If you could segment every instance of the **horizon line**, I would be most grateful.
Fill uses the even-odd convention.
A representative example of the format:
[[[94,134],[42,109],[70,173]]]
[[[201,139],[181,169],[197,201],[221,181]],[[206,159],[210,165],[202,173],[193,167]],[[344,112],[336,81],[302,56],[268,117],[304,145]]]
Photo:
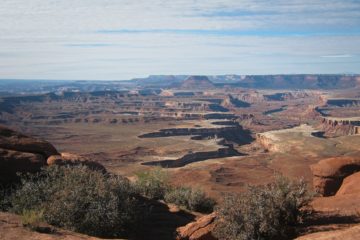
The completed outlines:
[[[33,78],[0,78],[0,81],[132,81],[138,79],[148,78],[152,76],[208,76],[227,76],[231,75],[240,76],[275,76],[296,75],[325,75],[334,76],[338,75],[351,76],[359,75],[360,77],[360,73],[279,73],[277,74],[151,74],[144,77],[134,77],[130,79],[76,79],[55,79]]]

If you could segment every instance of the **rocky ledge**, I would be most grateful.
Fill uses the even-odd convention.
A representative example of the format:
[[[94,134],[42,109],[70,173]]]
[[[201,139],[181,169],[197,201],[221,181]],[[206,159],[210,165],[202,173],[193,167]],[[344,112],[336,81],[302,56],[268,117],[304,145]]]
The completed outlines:
[[[59,153],[53,145],[46,141],[30,137],[2,126],[0,126],[0,185],[9,185],[19,180],[18,173],[34,173],[40,171],[42,167],[55,164],[60,165],[69,164],[71,165],[82,164],[96,170],[106,171],[104,167],[100,164],[74,154],[64,153]]]

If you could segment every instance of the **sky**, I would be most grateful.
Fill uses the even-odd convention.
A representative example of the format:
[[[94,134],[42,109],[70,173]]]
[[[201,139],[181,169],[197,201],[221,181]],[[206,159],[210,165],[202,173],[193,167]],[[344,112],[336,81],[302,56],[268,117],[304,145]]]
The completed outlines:
[[[360,0],[188,0],[0,0],[0,79],[119,80],[123,80],[160,74],[203,74],[207,75],[228,74],[280,74],[321,73],[325,74],[345,73],[349,74],[360,73]]]

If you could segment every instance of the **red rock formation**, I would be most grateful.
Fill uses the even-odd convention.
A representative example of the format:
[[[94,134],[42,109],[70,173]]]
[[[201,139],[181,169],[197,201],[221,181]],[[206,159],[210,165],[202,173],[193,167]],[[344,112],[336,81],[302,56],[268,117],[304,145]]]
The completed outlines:
[[[355,226],[349,227],[344,229],[327,231],[314,233],[299,237],[294,240],[349,240],[360,239],[360,224]]]
[[[275,145],[273,140],[265,135],[266,134],[256,134],[256,142],[257,142],[268,151],[275,152],[279,151],[278,147]]]
[[[17,173],[26,173],[30,172],[33,173],[39,171],[42,167],[46,165],[46,159],[49,155],[58,154],[57,150],[48,142],[36,139],[26,136],[2,126],[0,126],[0,184],[10,184],[18,180]]]
[[[45,141],[26,136],[22,134],[7,128],[3,126],[0,126],[0,148],[17,151],[21,152],[25,152],[43,155],[46,158],[52,155],[57,155],[58,153],[54,146],[49,143]]]
[[[360,172],[358,172],[349,176],[344,179],[342,184],[339,190],[337,191],[336,196],[351,194],[356,194],[354,193],[360,194]]]
[[[178,235],[176,239],[181,240],[216,240],[216,239],[212,234],[213,228],[214,230],[215,224],[216,215],[217,214],[213,213],[212,214],[204,216],[198,219],[197,221],[190,223],[183,227],[181,227],[177,229],[177,233]]]
[[[101,171],[105,173],[106,171],[105,167],[99,163],[90,160],[84,157],[75,154],[67,153],[61,153],[61,155],[54,155],[50,156],[47,160],[47,165],[51,166],[52,165],[80,165],[80,164],[88,167],[93,170]]]
[[[222,106],[226,108],[246,108],[251,106],[248,102],[244,101],[238,99],[233,97],[232,95],[229,95],[222,101],[221,106]]]
[[[310,166],[312,172],[314,176],[313,181],[313,186],[317,192],[324,196],[329,196],[333,195],[337,192],[341,185],[344,178],[354,173],[355,172],[360,171],[360,155],[355,156],[335,157],[322,160],[316,164]]]
[[[313,214],[312,226],[313,230],[318,228],[320,231],[315,233],[307,234],[295,239],[298,240],[319,240],[328,239],[341,240],[360,239],[360,225],[358,225],[360,218],[359,214],[360,210],[360,186],[359,188],[360,171],[353,174],[351,170],[356,170],[356,166],[360,163],[360,157],[338,157],[336,158],[329,158],[321,161],[317,164],[310,166],[315,176],[314,177],[314,185],[316,188],[323,187],[323,192],[333,194],[337,188],[331,188],[334,186],[341,185],[335,196],[319,197],[315,198],[310,204]],[[343,177],[349,175],[350,175],[343,180]]]
[[[34,173],[40,171],[42,167],[54,164],[62,165],[67,164],[73,165],[82,164],[92,169],[106,172],[105,168],[100,164],[81,157],[77,155],[67,153],[59,154],[53,145],[45,141],[26,136],[22,134],[1,126],[0,127],[0,183],[5,185],[10,184],[19,180],[17,173]]]

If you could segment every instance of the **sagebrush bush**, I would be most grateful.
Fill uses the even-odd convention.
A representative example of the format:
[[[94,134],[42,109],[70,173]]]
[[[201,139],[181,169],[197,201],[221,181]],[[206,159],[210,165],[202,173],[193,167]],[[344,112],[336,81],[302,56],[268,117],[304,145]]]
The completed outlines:
[[[291,239],[294,233],[295,228],[303,219],[306,212],[302,211],[303,207],[307,206],[311,198],[311,194],[308,193],[305,181],[293,182],[283,177],[278,177],[275,182],[262,186],[250,186],[245,194],[227,196],[224,201],[217,209],[219,215],[214,233],[219,239],[232,240],[254,240]]]
[[[51,166],[46,168],[40,173],[23,177],[21,187],[13,193],[10,199],[12,206],[12,210],[16,213],[20,214],[27,211],[42,211],[44,220],[53,225],[65,228],[70,230],[97,236],[127,236],[133,230],[140,215],[139,210],[139,203],[134,195],[134,192],[128,180],[120,176],[108,175],[97,171],[93,171],[83,166]]]
[[[44,217],[44,211],[42,210],[24,210],[21,214],[21,221],[23,225],[24,226],[36,231],[37,230],[40,228],[40,224],[44,221],[45,221],[43,215]]]
[[[150,170],[140,172],[136,174],[136,180],[134,183],[135,188],[138,193],[151,199],[160,200],[164,200],[168,203],[172,203],[183,207],[193,211],[206,212],[210,212],[214,209],[215,201],[207,196],[204,192],[199,189],[195,189],[188,187],[174,187],[169,184],[169,176],[166,171],[160,168],[155,168]]]
[[[137,178],[134,184],[136,189],[137,189],[138,193],[151,199],[159,200],[160,199],[164,199],[164,196],[169,187],[168,178],[169,178],[167,173],[160,168],[156,168],[151,170],[139,172],[136,174],[136,178]]]
[[[211,198],[207,197],[205,193],[199,189],[193,189],[189,187],[174,187],[176,188],[169,189],[166,193],[164,198],[166,202],[175,204],[179,206],[182,206],[188,209],[193,211],[204,212],[212,212],[215,204],[215,201]]]

